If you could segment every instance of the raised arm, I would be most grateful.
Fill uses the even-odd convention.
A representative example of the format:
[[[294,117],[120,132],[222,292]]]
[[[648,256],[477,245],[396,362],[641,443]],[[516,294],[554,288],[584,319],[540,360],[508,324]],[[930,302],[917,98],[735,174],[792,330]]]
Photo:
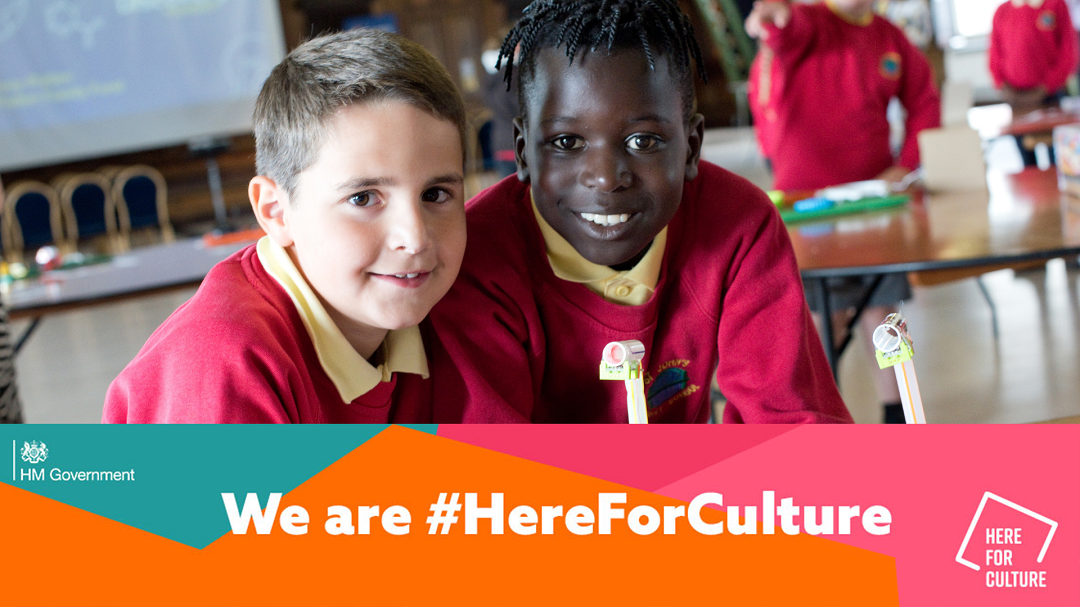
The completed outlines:
[[[780,56],[799,52],[812,42],[815,32],[812,21],[803,10],[793,7],[785,0],[757,0],[745,23],[747,34],[760,40]]]

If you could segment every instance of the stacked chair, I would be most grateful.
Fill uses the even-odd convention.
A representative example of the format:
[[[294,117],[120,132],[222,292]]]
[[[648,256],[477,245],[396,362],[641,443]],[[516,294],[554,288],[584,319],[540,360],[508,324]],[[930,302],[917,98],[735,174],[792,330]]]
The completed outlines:
[[[0,227],[0,244],[3,248],[4,256],[8,261],[23,262],[23,252],[47,245],[56,245],[63,253],[72,250],[71,244],[67,239],[63,229],[61,207],[58,196],[53,186],[37,181],[25,181],[15,183],[8,189]]]
[[[7,201],[1,217],[0,238],[5,260],[21,263],[39,247],[53,244],[63,254],[78,250],[95,253],[119,253],[130,249],[134,237],[140,245],[155,241],[171,242],[176,238],[168,216],[166,183],[160,172],[148,166],[107,167],[95,172],[61,174],[49,184],[35,181],[23,181],[12,184],[7,193]]]
[[[167,203],[167,185],[161,173],[146,164],[119,168],[105,168],[102,173],[111,178],[112,186],[112,195],[117,207],[119,227],[125,246],[130,246],[134,238],[141,245],[146,238],[162,242],[174,242],[175,234],[169,218]]]

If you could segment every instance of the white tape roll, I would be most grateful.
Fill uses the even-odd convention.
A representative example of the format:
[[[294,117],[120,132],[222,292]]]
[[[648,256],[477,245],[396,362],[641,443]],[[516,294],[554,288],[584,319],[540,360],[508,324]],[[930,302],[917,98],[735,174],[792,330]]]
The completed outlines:
[[[605,346],[602,357],[603,361],[610,366],[618,366],[630,360],[638,361],[643,359],[645,349],[643,343],[637,340],[621,341],[611,342]]]
[[[881,325],[876,328],[872,335],[872,341],[876,349],[882,352],[890,352],[899,348],[906,335],[906,321],[900,313],[893,313],[888,316]]]
[[[899,334],[899,332],[895,327],[888,325],[881,325],[875,329],[872,338],[873,343],[876,349],[882,352],[890,352],[899,348],[902,339]]]

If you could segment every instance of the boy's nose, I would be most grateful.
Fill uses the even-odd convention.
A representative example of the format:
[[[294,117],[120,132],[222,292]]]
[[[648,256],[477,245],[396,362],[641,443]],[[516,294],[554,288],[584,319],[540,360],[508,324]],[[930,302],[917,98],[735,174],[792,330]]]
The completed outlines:
[[[397,204],[397,209],[388,217],[387,238],[387,244],[390,249],[411,254],[417,254],[427,249],[431,243],[428,227],[424,213],[419,202]]]
[[[598,146],[586,154],[581,175],[581,183],[587,187],[596,189],[606,192],[613,192],[629,186],[632,178],[630,173],[624,161],[617,154],[605,149],[601,146]]]

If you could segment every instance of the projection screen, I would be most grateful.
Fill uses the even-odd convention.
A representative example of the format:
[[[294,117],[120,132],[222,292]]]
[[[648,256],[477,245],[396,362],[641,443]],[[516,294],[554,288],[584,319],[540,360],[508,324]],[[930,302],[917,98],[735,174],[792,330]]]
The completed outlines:
[[[195,140],[250,131],[254,100],[271,69],[283,56],[285,49],[278,0],[0,0],[0,172],[184,143]]]

